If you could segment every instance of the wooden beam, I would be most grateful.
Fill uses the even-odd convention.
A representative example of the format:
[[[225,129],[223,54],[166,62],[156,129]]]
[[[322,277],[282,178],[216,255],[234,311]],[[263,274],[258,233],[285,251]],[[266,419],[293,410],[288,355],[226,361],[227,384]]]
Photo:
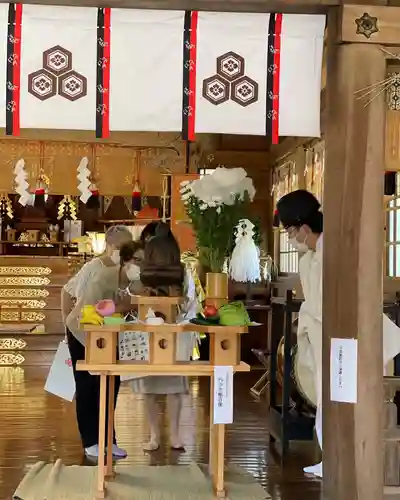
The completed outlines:
[[[269,154],[269,165],[274,166],[278,161],[282,160],[286,157],[295,152],[298,148],[303,146],[316,138],[312,138],[298,137],[284,137],[278,145],[272,145]]]
[[[382,244],[383,234],[382,209],[384,154],[385,97],[383,92],[366,107],[354,95],[354,91],[383,80],[386,76],[386,63],[384,55],[379,46],[372,44],[349,44],[337,46],[330,45],[328,59],[328,97],[329,117],[326,133],[326,155],[324,201],[324,270],[323,293],[323,423],[324,430],[323,459],[324,490],[329,500],[383,500],[383,434],[382,289]],[[330,351],[332,338],[358,339],[358,395],[356,405],[330,401]]]
[[[400,41],[400,7],[377,6],[369,5],[343,5],[341,28],[339,35],[339,40],[343,42],[350,42],[374,44],[389,45],[399,45]]]
[[[340,4],[340,0],[25,0],[23,4],[60,5],[64,5],[86,7],[107,7],[120,8],[143,9],[174,10],[192,10],[211,11],[234,12],[270,12],[305,13],[318,13],[325,12],[329,6]],[[0,3],[10,3],[6,0],[0,0]]]

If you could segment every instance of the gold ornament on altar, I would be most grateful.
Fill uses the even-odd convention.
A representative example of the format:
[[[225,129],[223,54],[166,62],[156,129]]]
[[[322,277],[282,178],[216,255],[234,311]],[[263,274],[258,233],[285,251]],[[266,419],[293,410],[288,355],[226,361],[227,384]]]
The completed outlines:
[[[77,206],[71,195],[65,195],[58,205],[58,208],[57,219],[60,220],[63,218],[68,218],[72,220],[77,220]]]
[[[13,219],[14,215],[12,206],[12,202],[7,193],[1,193],[0,196],[0,217],[3,218]]]

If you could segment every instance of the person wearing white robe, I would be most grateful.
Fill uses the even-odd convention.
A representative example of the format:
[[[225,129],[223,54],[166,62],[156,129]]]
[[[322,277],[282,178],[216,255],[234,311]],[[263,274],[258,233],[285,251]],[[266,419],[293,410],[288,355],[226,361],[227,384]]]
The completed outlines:
[[[316,423],[316,432],[321,451],[323,442],[322,429],[322,301],[323,257],[323,217],[318,200],[310,193],[304,190],[298,190],[284,196],[278,201],[276,215],[276,223],[280,223],[287,230],[290,244],[300,252],[299,273],[304,296],[304,300],[299,311],[298,329],[297,333],[299,361],[313,371],[315,378],[317,400]],[[385,372],[388,365],[395,356],[400,353],[400,329],[383,313],[383,364]],[[323,468],[321,463],[304,468],[304,472],[318,477],[322,477]]]

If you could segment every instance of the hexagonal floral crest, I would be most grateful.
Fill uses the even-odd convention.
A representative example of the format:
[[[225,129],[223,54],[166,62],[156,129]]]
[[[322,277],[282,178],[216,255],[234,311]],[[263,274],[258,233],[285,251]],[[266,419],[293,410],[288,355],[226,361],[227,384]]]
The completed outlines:
[[[43,52],[43,68],[49,71],[55,75],[59,76],[71,70],[72,68],[72,53],[66,49],[58,45],[53,47],[52,47]]]
[[[65,98],[71,101],[75,101],[84,97],[87,95],[87,81],[86,77],[77,72],[73,70],[61,76],[58,81],[58,92],[60,96]]]
[[[28,92],[35,97],[42,101],[44,101],[56,95],[57,91],[57,80],[55,76],[44,69],[42,69],[32,73],[28,75]]]
[[[217,73],[225,79],[230,82],[234,81],[244,75],[245,71],[245,61],[243,57],[238,54],[234,52],[230,51],[222,55],[217,58]]]
[[[258,83],[252,79],[246,76],[244,76],[232,83],[231,88],[231,100],[244,107],[249,106],[249,105],[258,101]]]
[[[228,82],[218,75],[214,75],[210,77],[203,80],[203,85],[202,94],[204,98],[208,100],[211,104],[218,105],[229,100],[230,94],[230,86],[229,82]]]

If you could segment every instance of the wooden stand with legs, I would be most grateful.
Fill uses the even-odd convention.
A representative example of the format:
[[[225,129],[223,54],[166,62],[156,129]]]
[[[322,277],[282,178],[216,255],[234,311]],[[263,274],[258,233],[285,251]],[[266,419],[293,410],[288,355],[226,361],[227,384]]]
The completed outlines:
[[[112,459],[115,385],[115,376],[131,373],[164,376],[209,376],[211,381],[210,386],[210,440],[209,471],[215,496],[219,498],[225,498],[224,467],[225,425],[213,423],[214,373],[214,366],[232,366],[234,371],[250,371],[250,366],[240,361],[240,335],[247,332],[247,327],[200,326],[191,324],[181,325],[170,323],[161,325],[129,324],[117,325],[83,325],[87,336],[85,360],[77,362],[77,371],[88,371],[94,375],[100,375],[99,448],[97,493],[96,498],[106,498],[105,479],[110,480],[114,477]],[[210,362],[176,362],[177,335],[188,332],[208,333],[210,337]],[[149,361],[120,362],[116,360],[119,333],[125,331],[149,332]],[[176,309],[182,299],[175,297],[162,298],[158,297],[133,297],[131,301],[138,306],[140,319],[146,315],[149,308],[163,313],[167,320],[175,321]]]

